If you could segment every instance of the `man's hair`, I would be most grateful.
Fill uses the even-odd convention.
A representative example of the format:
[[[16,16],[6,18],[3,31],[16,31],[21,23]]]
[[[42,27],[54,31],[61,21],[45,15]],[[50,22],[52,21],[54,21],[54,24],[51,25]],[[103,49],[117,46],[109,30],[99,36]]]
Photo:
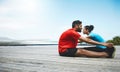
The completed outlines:
[[[79,25],[83,23],[82,22],[78,20],[74,20],[76,21],[73,21],[72,26],[73,29],[75,26],[75,25]]]

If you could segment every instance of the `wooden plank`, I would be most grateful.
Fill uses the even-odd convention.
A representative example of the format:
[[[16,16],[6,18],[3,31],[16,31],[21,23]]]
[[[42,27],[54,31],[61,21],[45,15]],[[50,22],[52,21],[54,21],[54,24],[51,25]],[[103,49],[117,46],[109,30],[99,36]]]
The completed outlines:
[[[62,57],[58,55],[57,50],[57,46],[0,46],[0,72],[119,72],[120,68],[120,52],[119,54],[120,49],[119,48],[120,46],[116,46],[117,50],[116,51],[116,55],[114,59],[100,58],[92,58],[74,57]]]

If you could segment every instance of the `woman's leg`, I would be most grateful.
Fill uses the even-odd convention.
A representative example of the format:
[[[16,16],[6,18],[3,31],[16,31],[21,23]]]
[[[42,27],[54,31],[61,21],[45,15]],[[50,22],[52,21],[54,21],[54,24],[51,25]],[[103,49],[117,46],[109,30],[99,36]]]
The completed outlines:
[[[91,57],[98,58],[99,57],[104,58],[108,57],[108,54],[105,52],[99,52],[91,51],[84,49],[78,48],[76,54],[75,52],[75,56],[80,56],[87,57]]]

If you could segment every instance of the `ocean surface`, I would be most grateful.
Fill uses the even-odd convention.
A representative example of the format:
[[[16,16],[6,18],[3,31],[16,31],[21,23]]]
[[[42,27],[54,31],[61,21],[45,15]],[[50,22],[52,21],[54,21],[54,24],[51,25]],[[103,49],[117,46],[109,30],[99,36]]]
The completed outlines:
[[[0,46],[0,72],[119,72],[120,70],[120,46],[115,46],[116,48],[115,58],[111,59],[103,58],[93,58],[75,57],[62,57],[58,55],[58,52],[57,45],[39,45],[37,46]],[[78,46],[81,47],[85,47],[83,46]]]

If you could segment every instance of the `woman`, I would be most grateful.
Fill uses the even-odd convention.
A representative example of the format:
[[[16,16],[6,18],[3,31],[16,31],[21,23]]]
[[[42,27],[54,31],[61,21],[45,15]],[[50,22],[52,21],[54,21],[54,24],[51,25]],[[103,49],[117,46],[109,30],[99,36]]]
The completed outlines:
[[[99,42],[104,43],[105,41],[99,34],[95,33],[92,32],[94,28],[94,26],[92,25],[86,25],[83,30],[83,34],[87,34],[88,35],[87,38],[89,38],[95,41]],[[109,48],[105,46],[99,45],[94,46],[96,47],[90,47],[84,48],[84,49],[92,51],[100,52],[104,52],[104,51],[108,52],[111,56],[108,58],[114,58],[115,54],[115,48],[114,47],[110,48]]]
[[[87,38],[89,38],[95,41],[101,42],[105,42],[105,41],[99,34],[95,33],[92,32],[94,28],[94,26],[92,25],[86,25],[83,30],[83,34],[87,34],[88,35]],[[96,45],[96,49],[97,48],[105,49],[107,47],[100,45]]]

